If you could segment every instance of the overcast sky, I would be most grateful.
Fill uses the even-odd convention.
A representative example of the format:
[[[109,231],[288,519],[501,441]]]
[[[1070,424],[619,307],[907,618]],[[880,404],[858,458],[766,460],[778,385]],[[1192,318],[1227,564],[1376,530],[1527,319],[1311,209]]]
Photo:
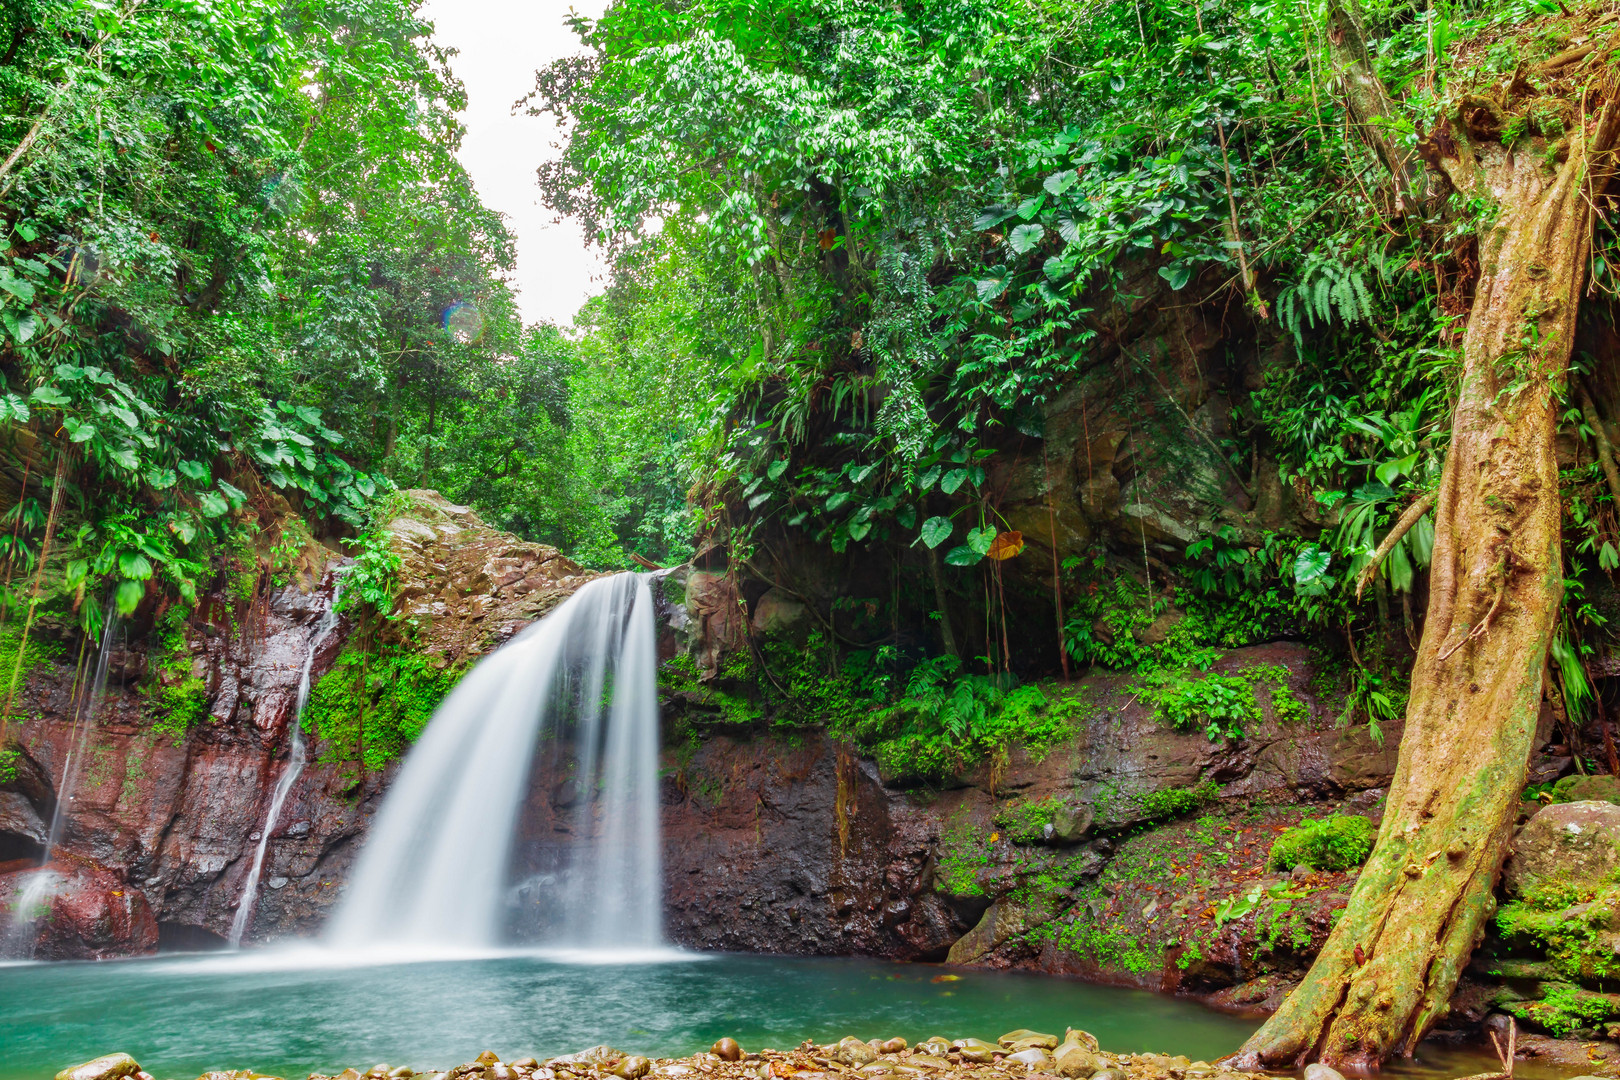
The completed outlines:
[[[554,58],[579,51],[577,39],[562,21],[571,8],[591,17],[600,16],[604,0],[428,0],[422,12],[436,24],[435,40],[460,52],[451,64],[466,86],[469,104],[463,118],[467,131],[460,156],[486,205],[506,215],[517,242],[517,300],[526,321],[547,320],[567,325],[584,300],[602,290],[600,261],[585,246],[581,231],[574,221],[555,222],[556,214],[540,204],[534,171],[542,161],[557,154],[558,130],[550,119],[511,114],[511,104],[533,88],[533,71]]]

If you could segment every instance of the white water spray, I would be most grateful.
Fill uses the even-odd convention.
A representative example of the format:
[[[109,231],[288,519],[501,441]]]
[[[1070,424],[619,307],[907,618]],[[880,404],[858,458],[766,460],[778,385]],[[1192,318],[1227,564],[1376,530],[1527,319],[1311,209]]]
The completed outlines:
[[[291,789],[305,768],[307,755],[301,720],[310,695],[313,664],[320,645],[338,622],[338,614],[328,608],[312,635],[297,687],[295,704],[290,723],[291,737],[289,759],[276,784],[229,934],[229,942],[232,947],[238,947],[257,907],[258,888],[269,841]]]
[[[512,842],[528,787],[537,742],[547,736],[572,739],[576,760],[572,780],[580,793],[571,858],[557,902],[566,945],[644,949],[660,944],[662,890],[658,822],[656,638],[652,596],[646,576],[626,573],[590,582],[548,616],[476,666],[446,699],[407,758],[376,819],[327,936],[338,947],[488,948],[500,940]]]

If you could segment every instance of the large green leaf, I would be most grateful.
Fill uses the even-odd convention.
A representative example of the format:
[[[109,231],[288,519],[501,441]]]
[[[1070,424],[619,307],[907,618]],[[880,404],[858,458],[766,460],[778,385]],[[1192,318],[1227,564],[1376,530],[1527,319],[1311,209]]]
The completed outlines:
[[[125,617],[133,615],[144,596],[146,587],[143,581],[130,581],[126,580],[119,584],[115,594],[115,602],[119,614]]]
[[[944,562],[954,566],[971,566],[981,561],[984,557],[983,553],[975,550],[970,547],[963,545],[951,549],[945,556]]]
[[[1015,253],[1022,255],[1034,248],[1044,236],[1045,230],[1040,224],[1022,224],[1013,229],[1008,238],[1009,245]]]
[[[922,527],[919,539],[927,548],[934,549],[950,537],[954,527],[948,517],[936,516],[925,521]]]

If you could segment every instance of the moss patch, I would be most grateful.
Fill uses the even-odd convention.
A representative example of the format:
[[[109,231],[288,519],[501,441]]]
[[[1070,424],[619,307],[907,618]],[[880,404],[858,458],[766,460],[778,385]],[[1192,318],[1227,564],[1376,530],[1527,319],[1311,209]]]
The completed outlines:
[[[1269,869],[1287,871],[1303,863],[1315,870],[1342,871],[1361,865],[1371,853],[1377,833],[1370,819],[1357,815],[1331,815],[1323,819],[1302,821],[1298,826],[1282,833],[1272,845],[1268,858]]]
[[[464,674],[460,667],[436,668],[428,657],[400,645],[382,644],[369,651],[351,643],[338,655],[331,670],[314,685],[303,718],[303,730],[321,739],[320,760],[324,762],[354,761],[371,770],[382,769],[405,752],[425,728],[439,704]]]

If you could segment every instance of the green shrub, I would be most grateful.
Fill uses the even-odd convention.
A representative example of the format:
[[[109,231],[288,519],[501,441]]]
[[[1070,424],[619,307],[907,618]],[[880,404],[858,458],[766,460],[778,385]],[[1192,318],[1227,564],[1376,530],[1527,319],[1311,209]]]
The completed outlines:
[[[1260,719],[1254,689],[1248,680],[1236,676],[1208,675],[1201,678],[1178,680],[1158,693],[1159,716],[1177,731],[1203,731],[1212,742],[1243,738],[1248,727]]]
[[[1287,870],[1302,863],[1320,871],[1338,871],[1350,869],[1363,863],[1373,849],[1376,831],[1370,819],[1357,815],[1333,815],[1323,819],[1302,821],[1299,825],[1280,834],[1273,844],[1268,857],[1268,866],[1275,870]]]

